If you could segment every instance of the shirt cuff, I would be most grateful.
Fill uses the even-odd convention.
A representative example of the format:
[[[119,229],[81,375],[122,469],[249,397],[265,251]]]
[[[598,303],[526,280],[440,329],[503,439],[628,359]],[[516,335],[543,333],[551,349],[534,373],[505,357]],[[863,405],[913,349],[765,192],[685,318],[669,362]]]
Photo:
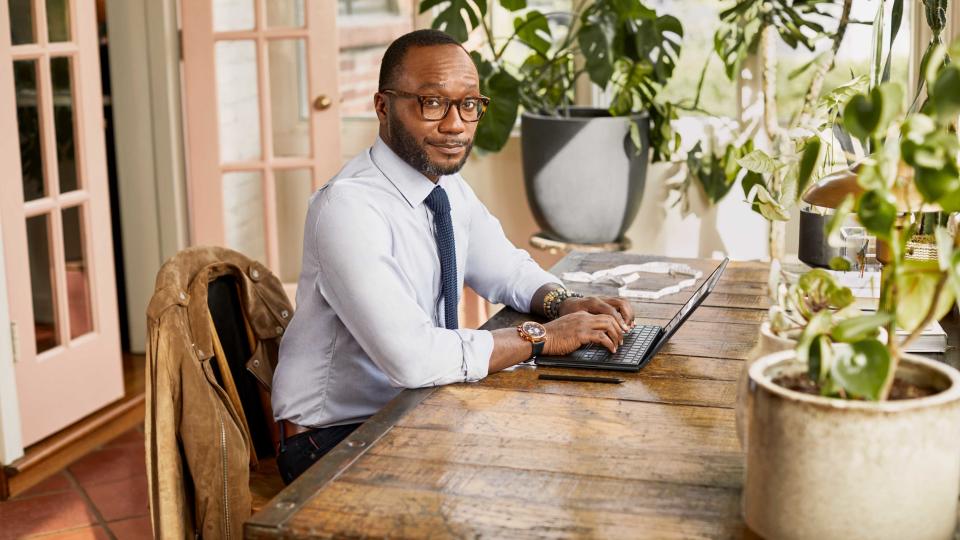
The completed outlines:
[[[516,281],[514,288],[514,293],[511,299],[512,303],[511,307],[517,311],[528,314],[531,310],[531,301],[538,290],[546,284],[556,284],[563,287],[563,282],[557,277],[552,274],[541,269],[537,268],[537,270],[525,274]]]
[[[454,331],[461,337],[462,350],[464,382],[476,382],[487,376],[489,371],[489,364],[494,345],[493,337],[491,332],[484,330],[455,329]]]

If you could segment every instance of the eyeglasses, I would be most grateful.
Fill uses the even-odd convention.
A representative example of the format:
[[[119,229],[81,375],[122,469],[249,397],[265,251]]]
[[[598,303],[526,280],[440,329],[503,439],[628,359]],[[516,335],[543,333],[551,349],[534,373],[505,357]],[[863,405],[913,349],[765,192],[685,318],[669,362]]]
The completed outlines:
[[[474,97],[466,97],[459,100],[453,100],[446,97],[434,95],[419,95],[397,90],[385,89],[380,92],[403,98],[414,98],[419,101],[422,119],[429,121],[439,121],[446,117],[452,103],[456,106],[463,122],[479,122],[490,102],[489,98],[484,96]]]

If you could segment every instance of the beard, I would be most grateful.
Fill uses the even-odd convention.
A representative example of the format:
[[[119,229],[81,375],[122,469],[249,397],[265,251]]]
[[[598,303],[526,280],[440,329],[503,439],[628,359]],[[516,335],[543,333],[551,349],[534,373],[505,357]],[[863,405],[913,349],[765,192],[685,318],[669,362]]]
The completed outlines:
[[[440,139],[431,142],[439,144],[462,144],[465,148],[464,156],[456,163],[438,163],[430,158],[425,148],[427,141],[417,141],[414,135],[408,131],[401,121],[390,110],[389,115],[388,131],[392,148],[397,155],[417,171],[426,176],[439,176],[455,174],[463,167],[472,150],[473,141],[455,137]]]

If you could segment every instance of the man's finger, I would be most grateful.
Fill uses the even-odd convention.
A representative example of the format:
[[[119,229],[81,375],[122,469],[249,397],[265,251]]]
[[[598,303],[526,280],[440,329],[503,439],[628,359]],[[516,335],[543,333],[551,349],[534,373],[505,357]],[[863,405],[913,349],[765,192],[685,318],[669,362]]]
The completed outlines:
[[[624,322],[629,326],[633,326],[634,315],[632,307],[629,301],[627,301],[621,298],[611,298],[607,301],[616,308],[620,314]]]
[[[616,345],[614,343],[606,332],[602,330],[599,330],[594,333],[592,341],[608,349],[611,353],[615,353],[617,349]]]
[[[629,325],[624,320],[620,311],[611,303],[606,299],[601,299],[597,298],[594,308],[599,314],[604,314],[614,318],[617,323],[625,331],[629,329]]]

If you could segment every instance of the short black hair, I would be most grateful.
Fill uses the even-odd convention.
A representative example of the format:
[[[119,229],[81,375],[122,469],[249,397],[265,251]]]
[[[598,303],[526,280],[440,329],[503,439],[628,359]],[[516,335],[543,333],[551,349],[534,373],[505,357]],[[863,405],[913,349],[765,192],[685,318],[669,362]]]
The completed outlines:
[[[459,41],[442,31],[431,29],[423,29],[410,32],[399,37],[390,44],[383,55],[379,76],[379,91],[390,88],[400,76],[403,60],[408,50],[413,47],[420,47],[444,45],[456,45],[465,51]]]

